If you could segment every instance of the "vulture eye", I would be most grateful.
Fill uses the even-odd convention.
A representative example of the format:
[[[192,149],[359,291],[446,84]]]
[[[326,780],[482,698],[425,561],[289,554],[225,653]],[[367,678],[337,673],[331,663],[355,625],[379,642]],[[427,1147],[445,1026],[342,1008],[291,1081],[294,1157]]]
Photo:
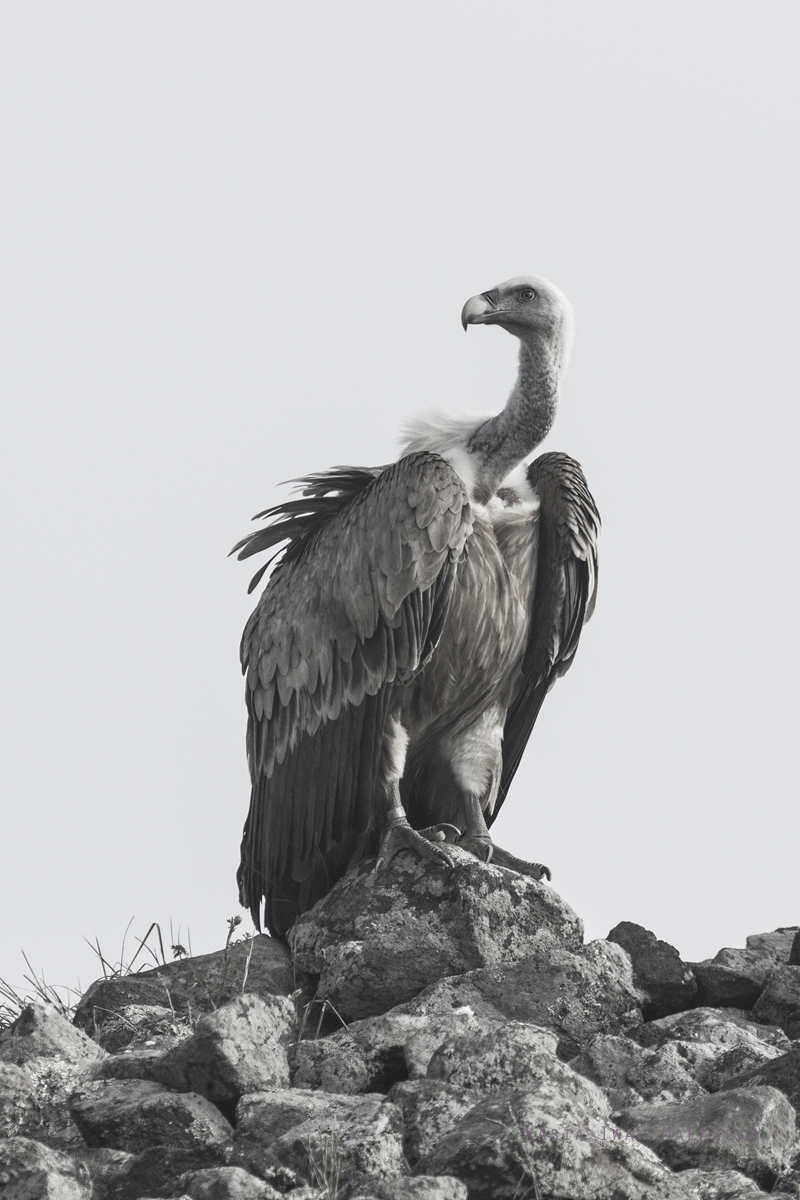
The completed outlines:
[[[527,288],[520,292],[520,299],[524,301],[529,301],[533,299],[535,295],[534,289]]]

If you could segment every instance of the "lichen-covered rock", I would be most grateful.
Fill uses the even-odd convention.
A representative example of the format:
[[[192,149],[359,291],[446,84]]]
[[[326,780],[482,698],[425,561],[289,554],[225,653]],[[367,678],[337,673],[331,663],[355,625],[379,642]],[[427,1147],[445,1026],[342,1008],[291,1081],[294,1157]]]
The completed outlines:
[[[162,1005],[129,1004],[107,1015],[102,1025],[98,1027],[98,1042],[111,1054],[118,1054],[126,1050],[146,1049],[164,1052],[190,1033],[189,1022],[180,1020],[172,1010]]]
[[[281,941],[260,934],[252,940],[235,943],[226,949],[210,954],[181,959],[153,970],[96,981],[81,999],[74,1017],[75,1026],[94,1034],[115,1020],[115,1014],[131,1005],[167,1007],[180,1018],[195,1018],[243,994],[290,996],[300,989],[302,1001],[310,998],[305,977],[293,966],[289,951]]]
[[[237,1107],[237,1122],[233,1162],[270,1181],[276,1179],[276,1168],[287,1170],[302,1183],[319,1185],[333,1162],[337,1163],[340,1186],[363,1175],[390,1178],[402,1175],[408,1170],[402,1151],[403,1127],[400,1110],[381,1095],[344,1096],[293,1089],[243,1096]]]
[[[531,1024],[508,1022],[485,1032],[468,1030],[450,1037],[433,1054],[427,1070],[427,1078],[441,1080],[472,1093],[477,1099],[496,1091],[530,1084],[545,1074],[557,1073],[564,1076],[564,1088],[569,1089],[573,1073],[556,1059],[557,1037],[552,1031]]]
[[[709,1043],[674,1041],[653,1050],[646,1050],[629,1038],[599,1034],[581,1055],[571,1061],[569,1066],[604,1088],[613,1112],[642,1102],[654,1100],[666,1102],[681,1101],[705,1094],[699,1078],[716,1055],[718,1049]]]
[[[15,1022],[0,1032],[0,1063],[20,1067],[32,1086],[37,1112],[34,1122],[25,1126],[25,1131],[49,1144],[66,1148],[80,1145],[80,1138],[70,1116],[68,1100],[73,1090],[89,1078],[106,1056],[105,1051],[83,1033],[76,1029],[52,1007],[33,1002],[25,1008]]]
[[[767,1087],[776,1088],[784,1094],[797,1113],[797,1126],[800,1133],[800,1045],[795,1044],[783,1055],[748,1071],[722,1085],[721,1092],[735,1088]]]
[[[72,1152],[72,1157],[87,1168],[92,1183],[92,1200],[116,1200],[117,1185],[129,1169],[134,1157],[131,1153],[104,1147],[92,1147]]]
[[[736,1170],[702,1170],[694,1168],[681,1172],[681,1179],[690,1186],[698,1200],[752,1200],[765,1195],[748,1177]],[[777,1193],[772,1192],[773,1200]]]
[[[456,1009],[470,1010],[480,1019],[509,1020],[535,1024],[554,1031],[559,1035],[559,1054],[570,1059],[599,1032],[623,1033],[642,1023],[638,995],[633,983],[629,957],[619,946],[602,940],[595,941],[574,952],[558,946],[544,935],[535,941],[534,953],[521,962],[476,970],[440,980],[397,1011],[415,1014],[444,1014]]]
[[[244,1094],[289,1086],[288,1045],[296,1026],[295,1005],[286,997],[245,995],[237,997],[199,1021],[192,1035],[169,1050],[154,1069],[154,1076],[170,1088],[201,1094],[219,1105],[234,1104]]]
[[[698,988],[692,969],[681,960],[679,952],[668,943],[660,940],[649,930],[633,922],[621,922],[609,932],[607,940],[619,944],[631,957],[634,982],[644,994],[643,1014],[646,1021],[688,1009],[694,1003]]]
[[[89,1172],[84,1164],[76,1162],[65,1153],[34,1140],[23,1137],[12,1137],[0,1140],[0,1196],[7,1200],[89,1200],[92,1188]]]
[[[380,1014],[407,1000],[439,978],[492,964],[520,961],[530,953],[536,933],[548,932],[556,943],[576,950],[584,939],[582,922],[551,888],[528,877],[483,863],[453,846],[454,867],[441,866],[406,853],[399,854],[387,868],[375,873],[373,863],[364,863],[338,883],[324,899],[300,917],[289,934],[294,960],[301,971],[319,979],[318,998],[331,1000],[346,1022]]]
[[[327,1038],[302,1042],[294,1046],[292,1052],[294,1087],[318,1089],[341,1094],[357,1094],[363,1092],[387,1092],[393,1085],[406,1079],[424,1077],[432,1054],[449,1038],[465,1030],[479,1031],[502,1026],[503,1022],[478,1020],[471,1011],[454,1011],[439,1016],[413,1015],[394,1012],[356,1022]]]
[[[778,967],[771,972],[753,1010],[754,1016],[760,1021],[781,1027],[790,1039],[800,1038],[800,966],[784,965]]]
[[[766,1182],[787,1166],[796,1144],[795,1111],[782,1093],[768,1086],[720,1092],[680,1104],[655,1103],[642,1105],[615,1115],[615,1122],[650,1147],[675,1170],[694,1168],[738,1170],[759,1182]]]
[[[230,1124],[214,1105],[202,1096],[190,1093],[178,1094],[169,1091],[161,1085],[147,1081],[112,1081],[93,1082],[80,1088],[71,1099],[71,1112],[88,1146],[103,1146],[135,1153],[157,1144],[176,1148],[209,1150],[222,1159],[229,1150],[233,1138]]]
[[[189,1173],[180,1177],[177,1185],[193,1200],[282,1200],[282,1194],[270,1185],[238,1166],[224,1166],[205,1169]]]
[[[750,970],[726,965],[710,960],[689,964],[695,977],[698,987],[696,1002],[701,1007],[732,1008],[750,1011],[755,1004],[764,984],[754,979]]]
[[[419,1078],[396,1084],[389,1093],[389,1098],[402,1111],[404,1126],[404,1153],[411,1166],[431,1152],[445,1134],[449,1132],[474,1106],[477,1101],[475,1094],[437,1079]]]
[[[485,1099],[468,1112],[415,1167],[415,1174],[453,1174],[468,1185],[470,1200],[510,1200],[521,1195],[551,1197],[566,1200],[595,1200],[599,1197],[612,1197],[616,1200],[692,1200],[692,1192],[660,1162],[654,1153],[605,1121],[597,1088],[575,1076],[586,1089],[583,1094],[577,1086],[569,1099],[556,1089],[516,1090]]]
[[[0,1062],[0,1138],[31,1135],[39,1123],[39,1109],[37,1101],[37,1093],[31,1078],[24,1070],[16,1065]]]
[[[200,1147],[176,1147],[156,1143],[135,1155],[129,1155],[127,1161],[115,1173],[108,1185],[93,1195],[92,1200],[137,1200],[166,1197],[176,1200],[187,1194],[182,1182],[188,1175],[207,1168],[219,1166],[219,1156],[214,1151]]]
[[[451,1176],[406,1178],[399,1180],[364,1180],[350,1195],[349,1200],[468,1200],[468,1192],[465,1184]]]
[[[725,1050],[741,1046],[759,1046],[773,1047],[784,1053],[789,1047],[789,1040],[780,1028],[759,1024],[749,1018],[748,1014],[736,1009],[719,1009],[704,1007],[641,1024],[628,1035],[645,1048],[654,1048],[674,1040],[703,1042],[713,1044]]]

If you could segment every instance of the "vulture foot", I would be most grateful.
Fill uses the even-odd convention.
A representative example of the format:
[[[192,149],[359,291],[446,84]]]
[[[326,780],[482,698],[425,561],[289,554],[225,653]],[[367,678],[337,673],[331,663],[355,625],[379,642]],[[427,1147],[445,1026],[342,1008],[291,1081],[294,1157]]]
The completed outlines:
[[[413,829],[408,822],[391,825],[382,837],[375,869],[376,873],[382,866],[388,866],[397,853],[403,850],[411,850],[423,857],[449,867],[453,865],[451,858],[441,846],[447,838],[443,828],[436,827],[420,832]],[[434,837],[424,836],[430,832]]]
[[[466,835],[460,839],[458,843],[459,847],[469,852],[486,864],[488,864],[494,861],[495,848],[491,839],[488,835]]]
[[[527,862],[516,857],[495,845],[492,860],[494,865],[504,867],[539,880],[546,876],[547,880],[551,880],[551,870],[543,864]]]

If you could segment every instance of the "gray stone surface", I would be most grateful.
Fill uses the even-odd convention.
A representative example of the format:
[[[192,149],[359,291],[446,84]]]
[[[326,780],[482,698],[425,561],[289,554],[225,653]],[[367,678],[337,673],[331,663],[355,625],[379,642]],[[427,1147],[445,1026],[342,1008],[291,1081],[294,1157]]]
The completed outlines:
[[[246,995],[235,998],[200,1020],[191,1036],[175,1045],[153,1069],[156,1078],[175,1090],[195,1092],[218,1104],[235,1103],[244,1094],[289,1086],[288,1046],[296,1027],[295,1005],[286,997]]]
[[[296,1176],[300,1183],[319,1185],[336,1161],[340,1185],[345,1185],[363,1175],[389,1179],[407,1173],[407,1166],[402,1152],[403,1126],[400,1110],[380,1095],[344,1096],[293,1089],[243,1096],[237,1107],[237,1123],[233,1162],[270,1181],[276,1178],[276,1169],[281,1168]]]
[[[776,1088],[784,1094],[797,1113],[798,1131],[800,1131],[800,1045],[794,1044],[787,1053],[779,1057],[746,1072],[723,1085],[722,1090],[727,1091],[733,1088],[768,1087]]]
[[[470,1012],[450,1012],[437,1017],[391,1013],[359,1021],[329,1037],[297,1044],[292,1052],[294,1086],[305,1088],[318,1088],[335,1093],[354,1094],[369,1091],[387,1092],[394,1084],[405,1079],[425,1076],[431,1056],[442,1043],[462,1030],[500,1027],[501,1021],[479,1021]]]
[[[631,922],[621,922],[609,932],[607,940],[619,944],[631,957],[634,981],[644,994],[643,1013],[645,1020],[655,1019],[692,1007],[699,987],[690,966],[682,962],[678,951],[668,943],[656,938],[655,934],[641,926]]]
[[[65,1153],[34,1140],[22,1137],[0,1139],[0,1196],[7,1200],[90,1200],[92,1186],[89,1172],[84,1164],[75,1162]]]
[[[40,1121],[37,1093],[31,1078],[22,1068],[13,1064],[0,1062],[0,1137],[5,1138],[17,1136],[32,1136]]]
[[[749,1089],[739,1088],[710,1095],[682,1104],[645,1104],[615,1115],[615,1122],[650,1147],[675,1170],[693,1168],[738,1170],[759,1182],[768,1182],[787,1165],[796,1146],[795,1111],[782,1093],[768,1086]]]
[[[117,1054],[126,1050],[147,1049],[165,1051],[190,1032],[188,1021],[177,1017],[169,1008],[162,1005],[130,1004],[109,1013],[97,1031],[98,1042],[110,1053]]]
[[[694,1168],[681,1172],[681,1179],[691,1187],[698,1200],[752,1200],[765,1195],[753,1181],[739,1171],[731,1170],[702,1170]],[[774,1199],[777,1193],[771,1193]]]
[[[404,1154],[412,1166],[422,1158],[431,1153],[443,1136],[449,1132],[476,1104],[477,1098],[473,1093],[436,1079],[419,1078],[396,1084],[389,1094],[389,1098],[402,1111],[404,1127]]]
[[[689,964],[694,974],[698,987],[696,1002],[704,1007],[735,1008],[745,1010],[751,1010],[760,994],[763,984],[753,979],[751,972],[737,967],[728,966],[711,960]]]
[[[187,1195],[182,1183],[187,1174],[219,1165],[219,1157],[212,1151],[197,1147],[178,1147],[156,1143],[128,1159],[121,1171],[117,1172],[110,1186],[98,1195],[93,1195],[92,1200],[140,1200],[164,1197],[175,1198]]]
[[[800,966],[784,965],[774,969],[768,977],[765,986],[754,1007],[753,1014],[759,1021],[780,1026],[791,1040],[800,1038]]]
[[[540,936],[535,945],[535,953],[519,963],[484,968],[441,980],[397,1010],[413,1014],[444,1014],[456,1009],[469,1009],[480,1019],[511,1020],[539,1025],[554,1031],[559,1035],[559,1054],[566,1059],[572,1057],[599,1032],[624,1033],[641,1023],[638,995],[633,983],[629,956],[618,946],[602,940],[594,941],[575,952],[564,949],[545,936]]]
[[[564,1079],[564,1087],[569,1090],[574,1072],[556,1059],[558,1039],[552,1031],[531,1024],[508,1022],[484,1032],[467,1030],[449,1038],[432,1055],[427,1072],[428,1079],[437,1079],[472,1093],[478,1099],[496,1091],[528,1085],[554,1072]]]
[[[181,1176],[177,1183],[191,1200],[282,1200],[282,1194],[270,1185],[237,1166],[225,1166],[204,1169]]]
[[[703,1007],[643,1024],[631,1031],[630,1036],[642,1046],[654,1048],[672,1040],[693,1041],[712,1043],[726,1050],[745,1045],[774,1047],[784,1053],[789,1047],[789,1040],[780,1028],[760,1024],[751,1019],[750,1013],[735,1009],[720,1009]]]
[[[399,1180],[368,1180],[358,1186],[351,1194],[348,1200],[468,1200],[468,1193],[466,1185],[451,1176],[407,1178]]]
[[[38,1114],[35,1124],[26,1124],[25,1129],[50,1144],[67,1148],[80,1145],[80,1138],[69,1113],[68,1099],[73,1090],[88,1079],[106,1056],[105,1051],[83,1033],[76,1029],[52,1007],[33,1002],[25,1008],[15,1022],[0,1032],[0,1063],[21,1068],[30,1082]]]
[[[577,950],[583,939],[582,922],[551,888],[530,878],[479,862],[475,857],[453,847],[454,867],[441,866],[406,853],[399,854],[387,868],[374,872],[374,863],[364,863],[340,881],[321,902],[300,917],[288,936],[296,965],[305,973],[319,979],[318,998],[331,1000],[345,1022],[381,1014],[412,997],[436,979],[487,965],[518,961],[528,956],[535,935],[545,930],[560,944]]]
[[[414,1173],[453,1174],[468,1185],[470,1200],[512,1200],[521,1196],[533,1197],[536,1187],[542,1197],[567,1200],[691,1200],[692,1194],[680,1178],[667,1170],[652,1151],[624,1135],[609,1124],[597,1102],[598,1090],[576,1075],[586,1090],[583,1094],[577,1087],[568,1101],[558,1089],[514,1090],[479,1102],[417,1165]]]
[[[250,942],[238,942],[225,951],[184,959],[140,973],[95,982],[80,1000],[74,1020],[78,1027],[91,1033],[114,1020],[114,1014],[132,1005],[157,1006],[172,1009],[179,1019],[209,1012],[244,992],[262,996],[273,995],[288,996],[301,989],[300,1003],[310,998],[305,978],[293,967],[289,951],[283,943],[265,935],[259,935]]]
[[[144,1081],[112,1081],[95,1082],[85,1085],[75,1093],[70,1104],[73,1116],[88,1146],[103,1146],[135,1153],[157,1144],[186,1149],[207,1149],[222,1158],[231,1147],[232,1127],[215,1106],[203,1097],[192,1093],[174,1093],[155,1083]]]
[[[599,1034],[581,1054],[569,1062],[571,1067],[599,1085],[605,1091],[613,1112],[651,1099],[666,1102],[687,1100],[706,1093],[698,1078],[716,1054],[716,1047],[708,1043],[675,1041],[654,1049],[645,1049],[629,1038]]]

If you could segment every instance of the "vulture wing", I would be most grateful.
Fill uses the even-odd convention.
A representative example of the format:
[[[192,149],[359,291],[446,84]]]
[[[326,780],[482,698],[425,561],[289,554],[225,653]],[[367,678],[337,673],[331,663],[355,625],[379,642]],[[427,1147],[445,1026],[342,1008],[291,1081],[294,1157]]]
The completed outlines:
[[[579,464],[563,453],[547,453],[539,457],[528,467],[528,480],[540,498],[538,560],[529,639],[522,668],[523,686],[507,713],[503,739],[503,768],[498,798],[491,816],[487,815],[487,826],[495,819],[516,772],[547,692],[572,664],[583,626],[594,611],[598,575],[597,542],[600,525],[599,514]]]
[[[292,501],[267,512],[274,524],[239,544],[241,558],[287,539],[291,542],[245,629],[241,651],[249,719],[247,738],[252,790],[238,877],[242,903],[248,906],[259,929],[262,898],[266,925],[273,934],[283,936],[298,914],[313,905],[367,850],[376,825],[376,788],[385,723],[394,688],[409,681],[434,651],[448,608],[456,567],[471,527],[471,512],[462,480],[439,455],[417,452],[378,473],[350,468],[305,480],[307,501]]]

